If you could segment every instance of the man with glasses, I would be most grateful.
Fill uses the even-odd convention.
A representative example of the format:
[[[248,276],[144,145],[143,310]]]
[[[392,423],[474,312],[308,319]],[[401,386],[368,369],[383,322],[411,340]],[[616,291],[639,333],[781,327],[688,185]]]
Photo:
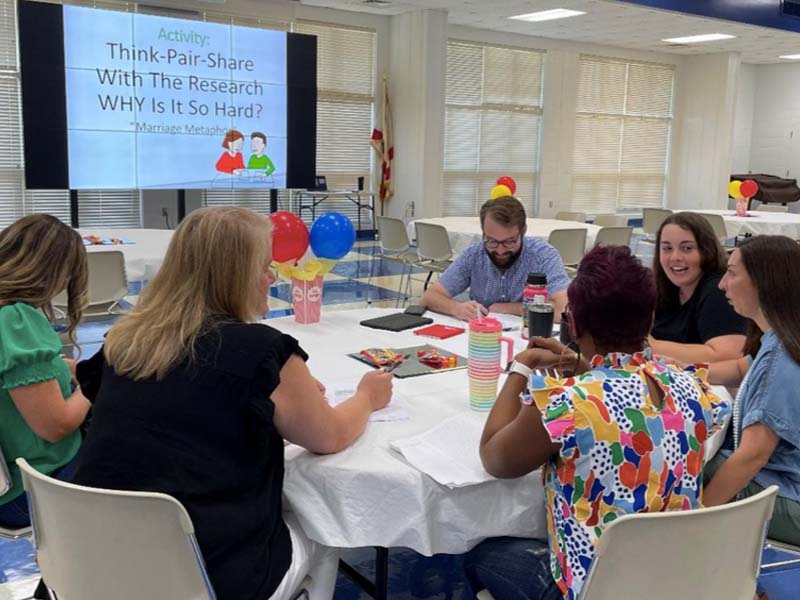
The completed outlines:
[[[514,197],[504,197],[485,202],[480,211],[483,242],[473,244],[462,252],[453,263],[422,296],[421,303],[432,311],[450,315],[465,321],[493,312],[521,315],[522,307],[521,300],[528,273],[539,272],[547,274],[549,301],[555,306],[555,315],[560,315],[566,305],[566,290],[570,282],[558,251],[544,240],[526,237],[526,215],[523,205]],[[459,301],[452,299],[469,288],[469,301]]]

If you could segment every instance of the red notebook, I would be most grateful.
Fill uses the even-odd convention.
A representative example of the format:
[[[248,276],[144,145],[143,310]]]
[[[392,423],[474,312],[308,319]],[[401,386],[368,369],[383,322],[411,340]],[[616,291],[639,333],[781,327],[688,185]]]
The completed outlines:
[[[414,331],[413,334],[440,339],[446,339],[463,333],[465,329],[461,327],[451,326],[439,324],[434,324]]]

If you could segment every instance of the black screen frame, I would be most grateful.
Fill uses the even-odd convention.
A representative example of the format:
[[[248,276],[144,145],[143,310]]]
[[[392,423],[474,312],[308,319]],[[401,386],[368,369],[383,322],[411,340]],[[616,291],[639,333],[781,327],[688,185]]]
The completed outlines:
[[[25,184],[27,189],[69,189],[69,169],[63,5],[29,0],[19,0],[18,13],[25,175]],[[317,88],[317,37],[308,34],[287,33],[287,165],[286,188],[313,188],[316,174]]]

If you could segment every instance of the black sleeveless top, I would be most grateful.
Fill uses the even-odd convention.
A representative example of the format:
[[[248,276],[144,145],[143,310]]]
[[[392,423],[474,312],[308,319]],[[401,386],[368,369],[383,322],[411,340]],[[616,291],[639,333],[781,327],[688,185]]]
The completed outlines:
[[[93,401],[92,423],[79,455],[74,482],[82,485],[114,489],[161,492],[172,495],[183,504],[191,516],[213,588],[220,600],[263,600],[272,596],[291,563],[291,540],[282,518],[281,499],[284,465],[283,440],[273,425],[274,405],[269,397],[279,383],[279,371],[293,353],[308,359],[296,340],[266,325],[226,322],[197,338],[195,361],[175,368],[162,380],[137,381],[116,375],[104,360],[102,351],[79,365],[78,377],[86,397]]]

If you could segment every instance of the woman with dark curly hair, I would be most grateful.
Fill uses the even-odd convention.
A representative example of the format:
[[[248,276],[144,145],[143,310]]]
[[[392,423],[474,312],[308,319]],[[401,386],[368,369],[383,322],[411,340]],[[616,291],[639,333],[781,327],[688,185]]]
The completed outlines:
[[[626,514],[700,507],[704,443],[709,433],[719,428],[729,408],[708,390],[702,370],[684,370],[655,361],[646,344],[657,297],[652,275],[625,246],[603,246],[586,254],[568,290],[568,323],[579,352],[574,353],[552,339],[535,338],[517,358],[485,426],[479,449],[487,472],[501,478],[520,477],[544,465],[550,548],[542,541],[505,538],[486,540],[470,552],[464,565],[472,590],[488,589],[496,598],[528,600],[577,599],[594,558],[594,549],[607,523]],[[574,369],[575,375],[563,378],[540,375],[536,368]]]

